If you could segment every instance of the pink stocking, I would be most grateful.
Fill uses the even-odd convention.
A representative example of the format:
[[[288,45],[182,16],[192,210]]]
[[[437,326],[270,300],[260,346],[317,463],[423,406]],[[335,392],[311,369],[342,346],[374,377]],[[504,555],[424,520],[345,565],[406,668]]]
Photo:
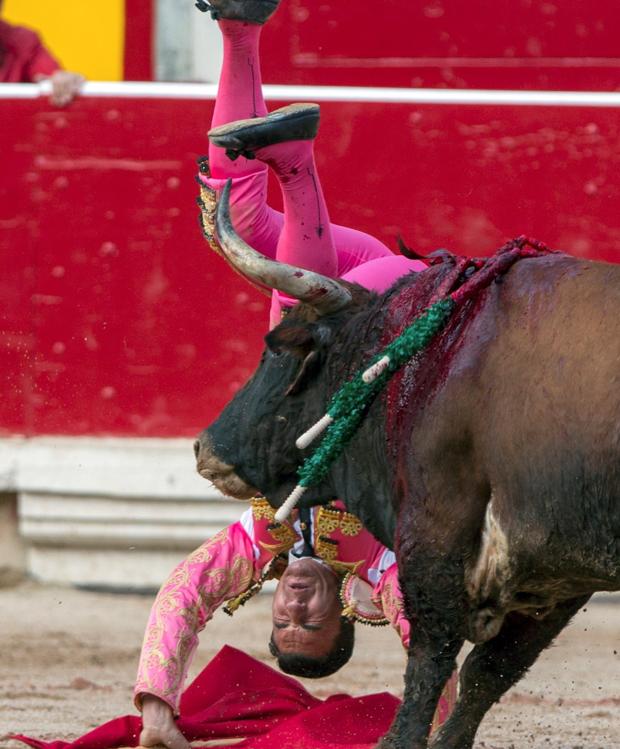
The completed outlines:
[[[209,144],[209,162],[211,177],[199,176],[204,183],[216,190],[221,190],[228,178],[234,179],[231,195],[231,214],[234,226],[243,239],[268,257],[275,258],[276,246],[283,222],[282,215],[267,206],[267,167],[257,160],[247,160],[243,156],[232,162],[222,149]],[[259,54],[261,25],[222,19],[218,24],[223,37],[224,49],[223,63],[211,125],[213,127],[241,119],[263,116],[268,112],[263,98]]]
[[[282,190],[284,209],[284,224],[277,245],[276,259],[333,277],[337,275],[338,265],[327,208],[317,173],[313,150],[313,140],[284,142],[256,150],[256,158],[272,167]]]
[[[338,260],[327,209],[317,173],[313,150],[313,141],[291,141],[265,147],[256,151],[256,158],[269,165],[273,170],[281,187],[284,207],[284,224],[277,243],[276,256],[277,260],[333,277],[338,275]],[[270,316],[271,326],[279,322],[281,304],[288,306],[294,301],[274,293]]]
[[[259,55],[259,45],[262,25],[221,19],[218,23],[223,39],[223,62],[215,105],[211,124],[212,128],[238,120],[266,116],[267,110],[263,97]],[[209,160],[211,173],[214,178],[227,178],[257,172],[266,172],[265,167],[256,161],[240,157],[234,161],[229,160],[224,150],[210,145],[209,150]]]

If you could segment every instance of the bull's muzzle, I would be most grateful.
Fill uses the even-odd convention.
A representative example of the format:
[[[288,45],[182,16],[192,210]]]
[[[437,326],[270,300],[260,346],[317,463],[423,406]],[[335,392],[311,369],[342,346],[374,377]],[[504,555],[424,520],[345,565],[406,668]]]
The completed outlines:
[[[235,473],[234,467],[218,458],[214,451],[211,439],[208,433],[204,430],[194,444],[197,472],[204,478],[208,480],[222,493],[237,499],[248,499],[259,493],[256,488],[248,484]]]

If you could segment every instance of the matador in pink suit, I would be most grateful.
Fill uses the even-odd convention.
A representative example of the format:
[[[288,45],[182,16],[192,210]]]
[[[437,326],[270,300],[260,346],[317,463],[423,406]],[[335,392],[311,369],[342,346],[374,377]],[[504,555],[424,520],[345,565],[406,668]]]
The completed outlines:
[[[277,523],[267,500],[257,498],[239,522],[222,531],[182,562],[162,587],[151,612],[143,647],[135,692],[137,705],[143,712],[142,745],[164,744],[172,749],[190,749],[174,722],[185,677],[200,632],[217,608],[229,599],[228,609],[233,610],[269,576],[280,578],[273,602],[273,627],[270,648],[282,670],[299,676],[318,677],[330,675],[347,662],[353,649],[353,621],[393,625],[406,648],[409,636],[393,553],[381,545],[340,502],[294,513],[290,522]],[[224,59],[209,139],[209,160],[201,163],[202,200],[213,207],[213,195],[232,177],[232,217],[237,233],[268,257],[356,283],[381,292],[405,273],[423,270],[425,265],[394,254],[374,237],[330,222],[314,160],[313,143],[318,127],[319,107],[315,104],[295,104],[268,114],[262,94],[258,48],[262,25],[277,8],[279,0],[212,0],[210,6],[199,0],[198,8],[211,11],[224,37]],[[274,171],[282,190],[284,214],[271,209],[266,203],[268,167]],[[438,724],[446,719],[455,700],[456,674],[447,686],[434,720]],[[283,308],[295,301],[273,295],[270,324],[279,323]],[[203,211],[203,227],[208,238],[212,238],[212,218],[208,209]]]
[[[143,712],[144,728],[139,740],[142,745],[164,744],[172,749],[189,749],[174,722],[190,662],[198,643],[198,635],[218,608],[225,603],[230,614],[259,588],[266,577],[280,577],[273,601],[273,625],[270,648],[284,672],[312,678],[330,675],[347,662],[353,650],[355,621],[375,626],[392,624],[406,649],[409,641],[409,623],[404,614],[394,553],[381,545],[339,501],[309,510],[294,511],[289,521],[276,523],[273,509],[265,499],[257,498],[238,521],[207,541],[178,566],[161,588],[149,615],[135,688],[135,703]],[[436,727],[448,717],[456,699],[456,672],[445,688],[433,722]]]

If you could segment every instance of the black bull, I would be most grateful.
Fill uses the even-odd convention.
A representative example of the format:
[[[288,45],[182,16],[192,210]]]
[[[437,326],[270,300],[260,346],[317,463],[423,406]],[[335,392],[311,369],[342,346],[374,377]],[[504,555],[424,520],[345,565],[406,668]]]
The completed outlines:
[[[396,550],[407,614],[413,624],[402,706],[382,747],[425,748],[435,705],[465,639],[476,644],[462,668],[460,696],[454,714],[432,741],[435,749],[468,749],[485,712],[529,667],[594,591],[620,589],[620,284],[620,267],[554,255],[519,261],[498,284],[493,284],[457,313],[429,348],[406,365],[369,409],[362,426],[321,485],[306,493],[303,504],[316,504],[338,496],[382,542]],[[382,296],[350,286],[351,301],[341,309],[325,315],[302,303],[266,339],[267,345],[256,373],[196,443],[198,470],[224,491],[242,499],[260,490],[278,507],[296,482],[296,470],[306,452],[295,448],[295,439],[322,415],[331,393],[400,331],[426,303],[446,272],[442,265],[403,279]]]

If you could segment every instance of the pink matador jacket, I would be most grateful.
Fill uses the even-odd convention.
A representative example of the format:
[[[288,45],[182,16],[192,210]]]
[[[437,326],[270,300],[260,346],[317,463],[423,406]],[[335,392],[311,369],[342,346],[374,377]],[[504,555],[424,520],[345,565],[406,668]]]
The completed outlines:
[[[198,644],[198,635],[220,605],[230,599],[228,608],[234,610],[240,599],[278,557],[302,549],[303,541],[297,510],[292,514],[290,522],[276,523],[273,509],[264,498],[254,500],[238,521],[213,536],[178,565],[162,586],[152,607],[145,634],[134,692],[137,707],[141,708],[141,694],[153,694],[168,703],[177,715],[180,697],[191,660]],[[362,525],[357,517],[347,512],[339,500],[326,505],[312,508],[311,515],[313,547],[316,555],[344,577],[341,590],[343,614],[363,623],[377,625],[389,623],[396,629],[406,649],[409,641],[410,625],[405,616],[394,553],[378,542]],[[456,672],[445,687],[435,720],[443,722],[453,707],[456,697]]]

